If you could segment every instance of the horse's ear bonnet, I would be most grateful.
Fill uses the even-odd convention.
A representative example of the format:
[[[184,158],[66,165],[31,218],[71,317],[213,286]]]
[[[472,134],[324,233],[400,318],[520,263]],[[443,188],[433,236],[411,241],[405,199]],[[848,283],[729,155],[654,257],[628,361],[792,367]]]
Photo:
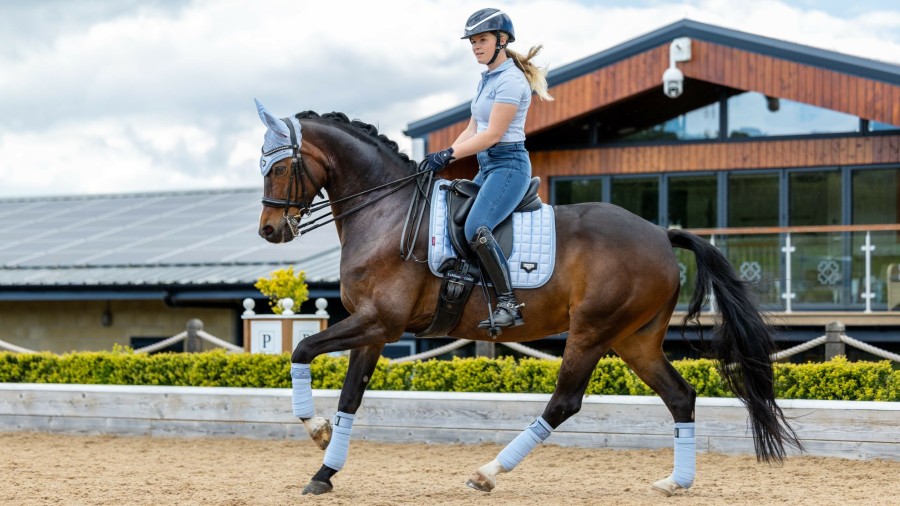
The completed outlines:
[[[264,139],[260,161],[260,172],[264,177],[275,163],[292,155],[293,149],[291,138],[291,132],[286,122],[290,121],[296,133],[296,139],[298,150],[302,139],[300,122],[294,117],[279,119],[272,115],[262,103],[254,98],[260,118],[267,128]]]

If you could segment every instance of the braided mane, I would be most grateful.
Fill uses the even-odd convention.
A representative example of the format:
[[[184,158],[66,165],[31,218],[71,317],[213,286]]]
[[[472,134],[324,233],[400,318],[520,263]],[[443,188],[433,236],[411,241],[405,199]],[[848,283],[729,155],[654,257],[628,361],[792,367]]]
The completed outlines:
[[[363,133],[377,141],[376,145],[379,144],[387,148],[402,162],[414,170],[417,166],[416,162],[411,160],[406,154],[401,152],[397,143],[391,140],[383,134],[379,133],[377,127],[359,120],[350,120],[344,113],[338,112],[327,113],[320,115],[313,111],[305,111],[295,114],[296,119],[321,119],[330,121],[338,124],[351,132]]]

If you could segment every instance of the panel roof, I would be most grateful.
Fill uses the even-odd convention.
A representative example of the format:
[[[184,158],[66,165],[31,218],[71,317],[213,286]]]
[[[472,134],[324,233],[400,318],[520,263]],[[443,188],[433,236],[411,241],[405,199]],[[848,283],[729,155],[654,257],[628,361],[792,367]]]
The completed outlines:
[[[291,265],[307,272],[307,280],[312,283],[338,283],[340,246],[334,225],[324,226],[286,245],[269,244],[257,235],[261,190],[253,189],[0,199],[0,287],[42,286],[47,287],[76,286],[224,285],[253,283],[273,270]]]

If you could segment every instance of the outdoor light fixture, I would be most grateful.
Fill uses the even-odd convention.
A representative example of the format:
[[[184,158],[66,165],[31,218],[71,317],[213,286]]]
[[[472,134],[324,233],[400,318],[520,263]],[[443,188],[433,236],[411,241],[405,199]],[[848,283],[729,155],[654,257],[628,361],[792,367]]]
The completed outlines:
[[[664,73],[662,78],[663,82],[663,92],[670,98],[674,99],[682,95],[684,86],[684,76],[681,70],[677,68],[676,62],[690,61],[691,57],[691,39],[686,37],[682,37],[673,40],[670,46],[670,64],[668,69]]]
[[[102,312],[100,320],[101,326],[106,327],[112,326],[113,318],[110,305],[108,301],[105,310]]]

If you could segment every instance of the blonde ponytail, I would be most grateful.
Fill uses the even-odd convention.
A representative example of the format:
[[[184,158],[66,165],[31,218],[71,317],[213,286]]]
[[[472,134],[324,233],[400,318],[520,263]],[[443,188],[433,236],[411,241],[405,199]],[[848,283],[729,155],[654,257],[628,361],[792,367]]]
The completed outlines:
[[[538,67],[530,61],[540,52],[543,47],[541,44],[530,48],[526,57],[510,49],[506,49],[507,56],[512,58],[515,64],[523,73],[531,88],[542,100],[551,101],[555,99],[548,93],[548,84],[546,79],[547,69]]]

